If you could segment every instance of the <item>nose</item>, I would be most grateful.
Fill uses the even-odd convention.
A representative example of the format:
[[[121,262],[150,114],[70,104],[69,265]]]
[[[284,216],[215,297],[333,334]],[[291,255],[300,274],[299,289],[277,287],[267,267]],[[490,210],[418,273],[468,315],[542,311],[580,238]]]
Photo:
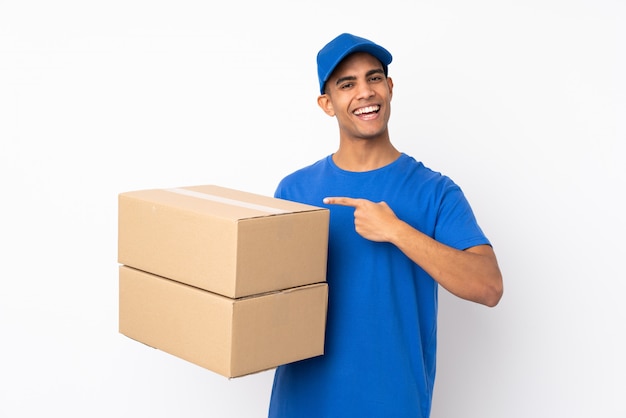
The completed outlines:
[[[359,83],[358,86],[357,98],[360,99],[366,99],[371,97],[375,94],[374,91],[369,83],[365,82],[366,83]]]

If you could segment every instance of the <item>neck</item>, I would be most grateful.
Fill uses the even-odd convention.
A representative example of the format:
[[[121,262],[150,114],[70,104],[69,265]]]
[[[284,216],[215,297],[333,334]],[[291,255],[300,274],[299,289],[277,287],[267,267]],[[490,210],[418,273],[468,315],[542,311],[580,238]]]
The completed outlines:
[[[374,170],[390,164],[400,156],[400,152],[388,140],[383,142],[362,139],[364,140],[341,141],[338,151],[333,154],[333,161],[339,167],[347,171],[361,172]]]

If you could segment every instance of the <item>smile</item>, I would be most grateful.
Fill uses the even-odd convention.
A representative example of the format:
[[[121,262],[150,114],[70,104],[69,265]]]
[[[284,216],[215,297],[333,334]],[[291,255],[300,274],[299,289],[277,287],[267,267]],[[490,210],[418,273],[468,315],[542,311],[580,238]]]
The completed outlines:
[[[374,106],[369,106],[357,109],[352,113],[357,116],[370,113],[376,113],[380,110],[380,106],[378,105],[372,105]]]

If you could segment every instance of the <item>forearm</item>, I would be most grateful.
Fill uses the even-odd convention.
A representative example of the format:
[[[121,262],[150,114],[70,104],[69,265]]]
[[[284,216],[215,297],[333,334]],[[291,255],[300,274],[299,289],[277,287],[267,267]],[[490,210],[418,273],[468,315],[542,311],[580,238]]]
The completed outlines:
[[[408,257],[421,267],[444,288],[458,297],[492,307],[499,302],[503,291],[502,278],[493,249],[487,245],[476,246],[463,251],[447,246],[427,236],[401,220],[397,220],[389,230],[388,241],[394,244]]]
[[[377,242],[389,242],[397,246],[401,251],[422,268],[444,288],[461,298],[489,306],[495,306],[500,300],[503,290],[501,275],[493,249],[488,245],[480,245],[461,251],[445,245],[429,237],[398,218],[390,207],[384,202],[375,203],[365,199],[357,199],[342,197],[328,197],[323,202],[327,204],[337,204],[354,207],[355,231],[365,238]]]

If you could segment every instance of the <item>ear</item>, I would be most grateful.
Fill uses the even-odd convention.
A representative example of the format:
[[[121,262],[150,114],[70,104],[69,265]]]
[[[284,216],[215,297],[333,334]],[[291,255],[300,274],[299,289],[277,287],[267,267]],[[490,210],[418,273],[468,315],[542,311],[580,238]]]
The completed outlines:
[[[390,94],[390,99],[392,98],[393,94],[393,82],[392,78],[388,77],[387,78],[387,82]]]
[[[334,108],[333,107],[332,102],[328,94],[323,94],[318,97],[317,101],[320,108],[328,115],[332,117],[335,116]]]

